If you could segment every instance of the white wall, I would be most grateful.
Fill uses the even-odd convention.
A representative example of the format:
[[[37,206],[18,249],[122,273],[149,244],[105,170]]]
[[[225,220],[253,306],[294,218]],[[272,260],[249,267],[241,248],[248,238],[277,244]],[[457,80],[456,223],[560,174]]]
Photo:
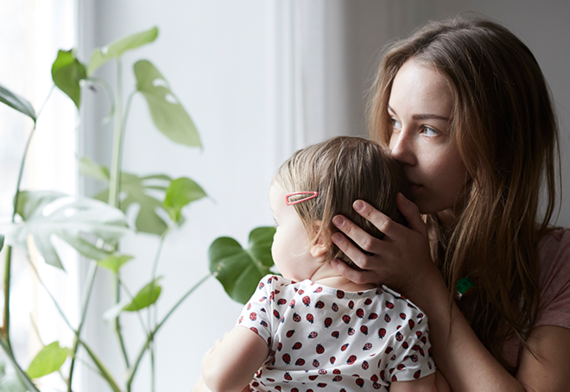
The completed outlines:
[[[207,248],[214,238],[229,234],[244,243],[251,227],[273,224],[265,195],[276,166],[294,149],[336,134],[365,134],[365,94],[378,61],[379,50],[387,41],[404,36],[426,20],[451,15],[463,10],[476,10],[503,23],[523,39],[535,54],[552,88],[561,122],[563,157],[568,148],[570,93],[570,79],[566,75],[570,62],[568,46],[570,2],[535,2],[531,0],[478,1],[436,0],[423,1],[315,0],[310,2],[277,0],[165,0],[161,2],[126,0],[86,0],[81,2],[80,27],[86,56],[92,47],[103,45],[119,37],[158,25],[161,32],[156,43],[126,55],[124,60],[125,90],[134,83],[129,67],[140,58],[148,58],[156,64],[196,122],[204,142],[203,152],[174,145],[154,129],[141,97],[135,99],[127,129],[123,161],[124,170],[139,174],[166,173],[172,176],[187,176],[199,182],[214,199],[197,202],[185,212],[189,222],[167,240],[159,270],[165,277],[161,314],[207,272]],[[158,390],[189,390],[198,377],[201,355],[214,341],[232,326],[241,306],[228,299],[218,282],[211,280],[201,288],[183,305],[158,336]],[[119,379],[124,369],[113,333],[99,322],[101,313],[112,305],[108,275],[100,270],[86,335]],[[90,97],[87,101],[83,139],[84,152],[102,163],[109,164],[111,127],[100,128],[96,121],[106,115],[107,105],[104,99]],[[128,237],[121,245],[123,251],[138,257],[125,268],[125,279],[135,291],[148,281],[152,261],[158,242],[156,237],[141,235]],[[129,352],[133,357],[143,339],[134,317],[124,317]],[[136,391],[149,391],[147,359],[134,387]],[[570,226],[570,198],[566,196],[558,224]],[[94,376],[86,378],[92,392],[105,390]],[[113,78],[112,67],[108,65],[100,75]],[[568,179],[570,162],[564,159],[564,177]],[[96,185],[86,182],[85,193],[94,192]]]

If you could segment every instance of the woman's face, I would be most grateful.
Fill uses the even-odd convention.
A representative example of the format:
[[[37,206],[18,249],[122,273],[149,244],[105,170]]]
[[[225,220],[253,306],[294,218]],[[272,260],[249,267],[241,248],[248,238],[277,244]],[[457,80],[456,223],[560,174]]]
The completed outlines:
[[[445,78],[437,71],[421,64],[411,58],[400,68],[394,79],[387,109],[391,119],[392,132],[389,145],[393,157],[401,163],[410,182],[411,189],[421,213],[426,214],[444,212],[452,207],[463,190],[469,178],[464,164],[460,156],[456,142],[451,136],[450,124],[453,102],[451,92]]]

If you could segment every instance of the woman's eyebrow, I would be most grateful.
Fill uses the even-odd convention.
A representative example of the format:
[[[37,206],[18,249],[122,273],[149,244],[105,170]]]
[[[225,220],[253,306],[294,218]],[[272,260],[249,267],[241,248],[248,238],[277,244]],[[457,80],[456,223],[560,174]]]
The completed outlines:
[[[446,121],[449,121],[449,118],[447,117],[436,114],[414,114],[412,117],[413,120],[419,120],[434,119]],[[396,115],[397,115],[396,111],[388,105],[387,109],[392,112]]]

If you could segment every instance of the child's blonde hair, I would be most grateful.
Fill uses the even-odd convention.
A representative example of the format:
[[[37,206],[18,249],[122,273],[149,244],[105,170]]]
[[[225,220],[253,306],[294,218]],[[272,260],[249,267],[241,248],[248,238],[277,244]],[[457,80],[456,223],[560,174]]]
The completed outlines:
[[[400,165],[391,156],[387,149],[372,141],[357,137],[340,136],[298,151],[279,168],[275,178],[287,193],[317,191],[318,197],[293,205],[305,227],[312,243],[316,243],[320,238],[328,245],[325,257],[325,262],[337,258],[354,268],[358,268],[330,239],[333,233],[338,231],[332,223],[333,216],[341,214],[375,237],[382,238],[383,234],[373,225],[354,211],[352,204],[357,199],[364,200],[396,222],[406,224],[405,220],[396,205],[396,196],[399,191],[409,198],[407,180]],[[294,201],[296,196],[292,196],[289,200]]]

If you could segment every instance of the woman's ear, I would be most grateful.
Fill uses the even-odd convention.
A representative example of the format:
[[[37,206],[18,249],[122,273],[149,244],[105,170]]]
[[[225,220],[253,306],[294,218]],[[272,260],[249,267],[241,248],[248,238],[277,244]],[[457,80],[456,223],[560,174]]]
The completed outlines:
[[[327,230],[322,230],[322,221],[316,221],[313,227],[313,234],[315,239],[311,245],[309,251],[311,255],[316,258],[320,258],[325,256],[327,251],[330,246],[330,236]]]

